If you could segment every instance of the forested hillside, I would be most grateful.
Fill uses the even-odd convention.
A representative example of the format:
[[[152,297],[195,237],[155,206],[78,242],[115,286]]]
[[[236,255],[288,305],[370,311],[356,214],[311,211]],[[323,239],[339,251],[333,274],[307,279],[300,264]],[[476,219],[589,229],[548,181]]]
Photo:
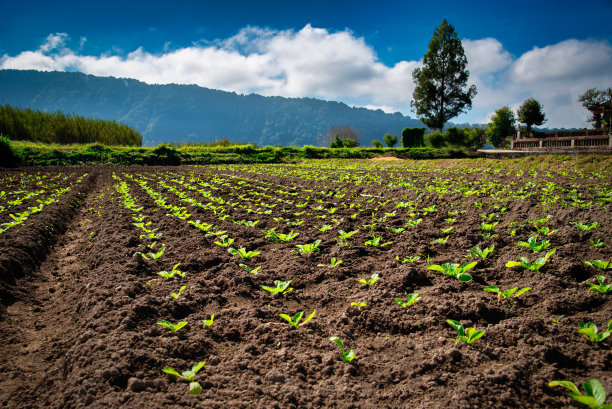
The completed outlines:
[[[143,135],[143,145],[153,145],[165,142],[206,142],[225,137],[235,141],[254,142],[261,146],[270,145],[316,145],[318,137],[325,134],[331,126],[348,125],[355,127],[361,135],[363,144],[368,146],[372,139],[380,139],[387,132],[400,135],[403,128],[422,126],[421,122],[399,113],[392,114],[361,108],[352,108],[342,103],[306,98],[265,97],[258,95],[243,95],[204,88],[193,85],[150,85],[131,79],[104,78],[80,73],[26,71],[18,70],[0,70],[0,103],[52,112],[59,110],[87,117],[111,119],[132,127]]]

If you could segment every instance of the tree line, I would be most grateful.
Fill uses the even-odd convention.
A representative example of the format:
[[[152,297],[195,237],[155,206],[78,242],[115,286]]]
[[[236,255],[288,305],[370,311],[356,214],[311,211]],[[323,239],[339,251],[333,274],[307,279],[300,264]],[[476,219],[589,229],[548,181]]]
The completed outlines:
[[[7,104],[3,106],[0,104],[0,134],[7,136],[12,140],[20,140],[45,143],[74,144],[81,144],[98,143],[106,145],[142,146],[142,136],[135,130],[126,125],[108,120],[88,118],[78,115],[65,114],[59,110],[52,113],[48,113],[28,108],[17,108]]]

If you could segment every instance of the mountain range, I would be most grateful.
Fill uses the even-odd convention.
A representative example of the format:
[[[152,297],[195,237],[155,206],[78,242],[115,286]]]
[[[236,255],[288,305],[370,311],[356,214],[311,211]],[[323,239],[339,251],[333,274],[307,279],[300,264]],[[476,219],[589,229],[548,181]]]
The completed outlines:
[[[205,88],[194,85],[151,85],[132,79],[101,77],[74,72],[44,72],[29,70],[0,70],[0,103],[24,108],[28,107],[47,112],[59,110],[87,117],[114,120],[132,127],[143,135],[143,145],[156,145],[162,143],[173,143],[208,142],[225,137],[231,141],[252,142],[262,146],[290,146],[317,145],[320,137],[325,135],[332,126],[351,125],[360,133],[362,145],[368,146],[373,139],[381,140],[386,132],[400,136],[404,127],[423,127],[422,122],[399,113],[389,114],[379,110],[350,107],[344,103],[307,98],[267,97],[255,94],[245,95]]]

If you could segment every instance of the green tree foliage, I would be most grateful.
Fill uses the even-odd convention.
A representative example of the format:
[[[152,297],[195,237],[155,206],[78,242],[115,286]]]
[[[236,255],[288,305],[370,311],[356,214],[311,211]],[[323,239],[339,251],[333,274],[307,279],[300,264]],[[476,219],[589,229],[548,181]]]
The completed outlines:
[[[612,86],[604,90],[599,90],[595,88],[588,89],[585,93],[579,96],[578,100],[591,114],[587,121],[596,129],[601,127],[605,131],[610,132],[612,108]]]
[[[475,84],[466,89],[469,76],[467,68],[467,61],[461,41],[458,37],[453,26],[444,20],[440,26],[436,28],[429,44],[429,49],[423,59],[423,68],[418,68],[413,71],[413,77],[415,84],[411,106],[415,107],[420,120],[426,125],[433,129],[441,130],[447,121],[470,108],[472,104],[472,98],[477,94]]]
[[[355,147],[360,145],[361,137],[358,131],[353,126],[342,125],[344,126],[334,126],[330,127],[325,137],[320,142],[321,146],[329,146],[332,148],[348,147],[347,148]]]
[[[408,127],[403,129],[401,143],[403,148],[417,147],[421,147],[425,145],[424,137],[426,129],[422,127],[420,128],[410,128]]]
[[[386,133],[383,138],[383,140],[388,147],[392,148],[398,141],[398,137],[389,133]]]
[[[372,146],[374,146],[376,148],[381,148],[383,147],[383,143],[378,140],[372,140],[371,142]]]
[[[136,131],[128,126],[111,121],[87,118],[77,115],[67,115],[59,110],[51,114],[28,108],[24,109],[16,108],[8,104],[0,107],[0,133],[7,135],[13,140],[24,140],[36,142],[68,144],[77,143],[81,144],[96,143],[107,145],[120,145],[141,146],[143,137]]]
[[[471,150],[475,150],[482,147],[485,142],[485,130],[478,128],[467,128],[461,129],[453,127],[446,130],[445,132],[435,131],[425,135],[425,140],[427,145],[436,148],[450,147],[451,148],[466,148]]]
[[[516,130],[515,127],[515,117],[513,112],[507,105],[495,111],[495,112],[487,126],[486,136],[487,140],[495,147],[501,147],[504,145],[506,137],[513,135]]]
[[[527,133],[531,135],[531,130],[533,125],[539,126],[543,124],[546,120],[542,105],[534,98],[527,98],[519,108],[517,112],[518,122],[525,124],[527,128]]]

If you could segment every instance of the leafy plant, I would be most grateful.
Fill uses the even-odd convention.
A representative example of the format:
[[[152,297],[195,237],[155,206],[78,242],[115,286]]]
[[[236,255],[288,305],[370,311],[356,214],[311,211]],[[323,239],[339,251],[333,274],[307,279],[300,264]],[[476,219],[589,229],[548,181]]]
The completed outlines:
[[[516,243],[518,246],[531,248],[530,249],[534,252],[538,252],[542,251],[546,249],[550,246],[550,241],[548,240],[543,240],[539,242],[538,243],[537,236],[530,236],[527,242],[518,242]]]
[[[183,321],[176,323],[178,324],[173,324],[168,321],[164,320],[157,322],[158,325],[164,326],[168,328],[173,332],[171,333],[175,333],[188,324],[188,322],[187,321]]]
[[[190,370],[184,371],[180,373],[172,368],[168,367],[162,369],[162,372],[169,374],[174,375],[189,382],[189,394],[193,395],[197,395],[201,394],[202,390],[201,385],[197,382],[193,381],[195,375],[205,366],[205,361],[202,361],[195,364]]]
[[[420,260],[421,257],[417,255],[418,256],[408,256],[408,257],[404,259],[400,259],[400,257],[398,256],[396,256],[396,260],[400,262],[402,264],[404,264],[408,262],[412,263],[413,262]]]
[[[506,263],[506,267],[511,267],[520,266],[531,271],[537,271],[545,264],[548,259],[557,249],[553,249],[548,251],[545,256],[537,259],[532,263],[525,257],[520,257],[518,261],[509,261]]]
[[[407,294],[405,291],[406,298],[407,297],[406,301],[404,301],[400,298],[396,296],[395,300],[400,306],[405,308],[406,307],[411,306],[421,299],[420,295],[416,293]]]
[[[297,328],[297,327],[305,324],[314,317],[314,316],[316,312],[316,308],[304,321],[300,323],[300,321],[304,315],[304,311],[301,311],[292,317],[288,315],[283,313],[279,314],[279,316],[287,321],[292,327]]]
[[[329,265],[322,264],[318,264],[318,267],[327,267],[334,268],[343,263],[343,260],[337,259],[333,257],[332,257]]]
[[[296,245],[295,245],[298,249],[297,251],[301,254],[306,254],[312,252],[316,252],[320,250],[319,248],[318,248],[322,240],[320,239],[319,239],[310,244]],[[296,252],[295,249],[294,252]]]
[[[464,257],[480,257],[484,259],[491,255],[494,249],[494,245],[493,243],[490,247],[486,248],[483,250],[478,247],[468,250],[468,254]]]
[[[446,236],[445,238],[438,238],[433,241],[432,244],[446,244],[450,236]]]
[[[214,314],[211,314],[210,319],[206,320],[202,320],[203,325],[208,328],[211,328],[212,325],[214,320]]]
[[[246,265],[244,264],[240,264],[238,265],[250,274],[257,274],[257,273],[261,268],[261,266],[259,266],[253,269],[250,268]]]
[[[447,228],[443,228],[439,229],[444,233],[448,233],[451,232],[454,228],[454,226],[451,226]]]
[[[151,259],[156,260],[162,257],[165,252],[166,248],[165,244],[162,244],[162,247],[156,252],[155,253],[151,252],[147,252],[146,254],[142,252],[137,252],[134,254],[139,254],[143,259],[147,259],[147,260]]]
[[[345,350],[344,344],[343,343],[340,338],[334,336],[329,338],[331,341],[335,343],[340,347],[341,351],[341,356],[340,356],[343,361],[350,364],[355,357],[355,353],[352,349],[350,350]]]
[[[498,302],[503,300],[512,298],[516,298],[533,288],[529,287],[518,289],[518,287],[511,288],[506,290],[501,290],[496,286],[488,286],[482,289],[485,291],[492,292],[498,294]]]
[[[590,286],[589,291],[591,293],[606,294],[612,292],[612,283],[608,284],[604,284],[604,276],[600,275],[596,275],[598,276],[595,276],[597,281],[598,281],[598,285],[587,281],[586,283]]]
[[[225,235],[223,235],[219,237],[219,240],[213,242],[216,244],[223,247],[229,247],[235,240]]]
[[[316,227],[320,232],[324,232],[330,229],[333,226],[329,225],[326,224],[321,227]]]
[[[387,228],[393,232],[393,233],[397,234],[401,234],[407,229],[403,228],[397,228],[389,227]]]
[[[175,264],[170,272],[166,271],[161,271],[157,273],[159,275],[168,280],[176,275],[178,275],[183,278],[186,275],[182,271],[177,268],[180,264],[180,262],[176,264]]]
[[[463,326],[459,321],[447,319],[446,321],[456,332],[457,330],[458,335],[454,343],[456,345],[460,339],[462,341],[466,344],[469,345],[480,338],[485,334],[485,330],[478,330],[474,327],[466,329]]]
[[[285,281],[275,280],[274,283],[275,287],[261,286],[261,288],[273,294],[277,294],[279,293],[286,294],[294,290],[292,289],[294,288],[289,287],[289,283],[290,284],[292,280]]]
[[[363,302],[363,301],[361,302],[351,302],[351,306],[354,306],[358,308],[359,311],[362,307],[363,307],[367,306],[367,302]]]
[[[593,409],[612,409],[612,404],[605,404],[606,396],[605,390],[599,381],[595,380],[588,380],[584,382],[583,387],[585,394],[583,395],[572,381],[553,381],[548,384],[549,387],[558,386],[564,387],[570,391],[569,394],[573,399]]]
[[[603,270],[608,269],[612,269],[612,263],[609,261],[596,260],[592,260],[591,262],[585,260],[581,260],[584,265],[591,267],[595,267],[599,268]]]
[[[607,244],[603,241],[601,239],[597,238],[598,239],[592,240],[593,239],[589,240],[589,241],[593,247],[607,247]]]
[[[368,240],[363,243],[367,246],[370,245],[374,247],[384,247],[392,244],[394,242],[386,242],[382,243],[380,242],[384,240],[382,236],[373,236],[372,239]]]
[[[410,219],[406,221],[406,227],[414,227],[421,223],[423,220],[424,219],[420,218],[415,220]]]
[[[588,339],[592,342],[598,342],[602,341],[608,337],[609,337],[612,332],[612,319],[608,323],[606,331],[598,333],[598,329],[596,325],[592,322],[585,323],[581,321],[579,324],[578,332],[584,335]]]
[[[429,270],[441,272],[446,275],[457,278],[459,281],[468,282],[472,280],[472,276],[465,272],[476,266],[478,262],[472,262],[461,265],[453,263],[447,263],[440,265],[435,264],[425,267]]]
[[[179,293],[172,293],[170,294],[172,298],[176,300],[179,296],[187,287],[188,286],[184,285],[182,286],[181,286],[178,292]]]
[[[359,283],[363,285],[371,285],[375,283],[379,279],[379,275],[375,273],[373,273],[370,279],[359,279]]]
[[[598,230],[601,226],[601,224],[597,222],[592,222],[588,224],[583,224],[582,222],[578,221],[574,223],[577,226],[580,231],[584,232],[588,232],[592,230]]]
[[[536,227],[536,231],[540,234],[544,236],[549,236],[559,231],[558,229],[552,230],[547,226],[544,226],[540,227]]]
[[[233,248],[229,248],[228,251],[231,254],[235,257],[235,256],[239,256],[243,259],[249,259],[254,257],[260,254],[260,252],[254,251],[248,251],[244,248],[235,249]]]

